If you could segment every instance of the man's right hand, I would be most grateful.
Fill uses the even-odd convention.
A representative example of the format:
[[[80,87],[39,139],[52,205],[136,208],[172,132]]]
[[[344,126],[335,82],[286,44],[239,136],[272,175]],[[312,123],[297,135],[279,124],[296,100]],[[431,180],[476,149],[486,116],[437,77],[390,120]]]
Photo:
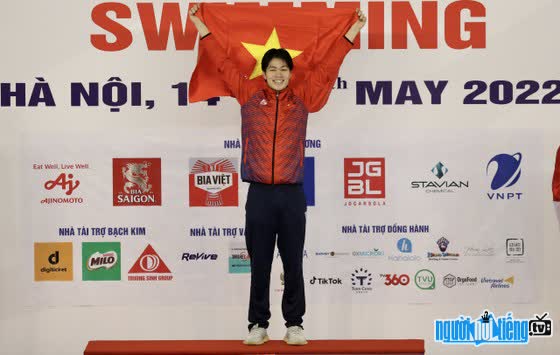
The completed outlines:
[[[196,14],[199,10],[200,8],[200,4],[196,3],[189,9],[189,17],[197,29],[199,33],[200,37],[204,37],[206,35],[210,32],[207,27],[204,23]]]

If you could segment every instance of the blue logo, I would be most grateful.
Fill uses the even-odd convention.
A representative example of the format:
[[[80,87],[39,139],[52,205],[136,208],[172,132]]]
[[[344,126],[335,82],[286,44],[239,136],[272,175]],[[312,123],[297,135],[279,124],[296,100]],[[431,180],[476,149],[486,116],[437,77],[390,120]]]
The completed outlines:
[[[486,170],[488,176],[488,169],[494,161],[497,165],[497,169],[495,175],[492,180],[491,185],[492,190],[497,190],[503,187],[509,187],[515,184],[519,179],[521,174],[521,170],[520,166],[522,158],[521,152],[513,155],[503,154],[499,154],[495,156],[488,162]]]
[[[403,253],[411,253],[412,251],[412,245],[411,241],[407,238],[400,238],[402,239],[398,240],[397,245],[398,250]]]
[[[315,170],[314,157],[305,157],[304,162],[304,182],[303,187],[306,198],[307,206],[315,206]]]
[[[448,171],[447,167],[446,167],[440,162],[438,162],[431,170],[434,175],[440,179],[445,175]]]
[[[547,318],[548,312],[541,316],[535,315],[535,319],[515,319],[512,312],[508,312],[505,316],[496,317],[492,312],[484,311],[480,317],[473,320],[470,316],[460,316],[454,319],[438,319],[434,321],[434,341],[445,344],[471,344],[477,346],[488,344],[512,344],[517,345],[528,344],[530,337],[548,337],[552,336],[552,320]]]

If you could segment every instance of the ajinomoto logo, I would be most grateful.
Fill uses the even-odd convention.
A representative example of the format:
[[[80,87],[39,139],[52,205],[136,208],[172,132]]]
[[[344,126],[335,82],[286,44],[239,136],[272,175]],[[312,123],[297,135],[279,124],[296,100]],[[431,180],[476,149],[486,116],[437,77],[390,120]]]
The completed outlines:
[[[237,163],[237,159],[233,158],[213,159],[199,158],[190,159],[189,188],[189,206],[196,206],[218,207],[229,206],[238,206],[238,174],[236,169]]]
[[[73,250],[71,242],[64,242],[44,243],[36,242],[34,245],[34,281],[73,281]]]
[[[131,281],[170,281],[173,277],[170,270],[163,260],[153,248],[151,245],[148,245],[136,261],[129,271],[128,280]]]
[[[101,280],[121,280],[121,251],[120,242],[84,242],[82,245],[82,277],[83,281],[90,280],[96,281]]]
[[[113,158],[113,206],[161,206],[161,158]]]

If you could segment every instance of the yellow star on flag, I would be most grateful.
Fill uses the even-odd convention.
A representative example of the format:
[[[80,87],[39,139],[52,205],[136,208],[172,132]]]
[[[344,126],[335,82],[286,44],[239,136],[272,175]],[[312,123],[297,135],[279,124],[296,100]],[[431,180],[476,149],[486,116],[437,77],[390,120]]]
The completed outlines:
[[[255,58],[257,62],[249,79],[254,79],[262,74],[261,64],[262,58],[266,52],[270,49],[275,48],[283,48],[280,44],[278,36],[275,28],[273,28],[273,31],[264,45],[253,44],[241,42],[247,51]],[[302,53],[304,51],[300,51],[291,49],[286,49],[293,59]]]

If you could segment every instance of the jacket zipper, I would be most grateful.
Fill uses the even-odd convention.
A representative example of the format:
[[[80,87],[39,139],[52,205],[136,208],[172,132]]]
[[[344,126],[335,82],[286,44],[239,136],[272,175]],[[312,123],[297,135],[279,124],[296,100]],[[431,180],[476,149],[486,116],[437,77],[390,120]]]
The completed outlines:
[[[274,171],[275,163],[274,165],[275,155],[275,145],[277,129],[278,115],[279,95],[278,91],[277,93],[276,91],[276,106],[275,121],[273,139],[272,158],[272,184],[274,184]]]

